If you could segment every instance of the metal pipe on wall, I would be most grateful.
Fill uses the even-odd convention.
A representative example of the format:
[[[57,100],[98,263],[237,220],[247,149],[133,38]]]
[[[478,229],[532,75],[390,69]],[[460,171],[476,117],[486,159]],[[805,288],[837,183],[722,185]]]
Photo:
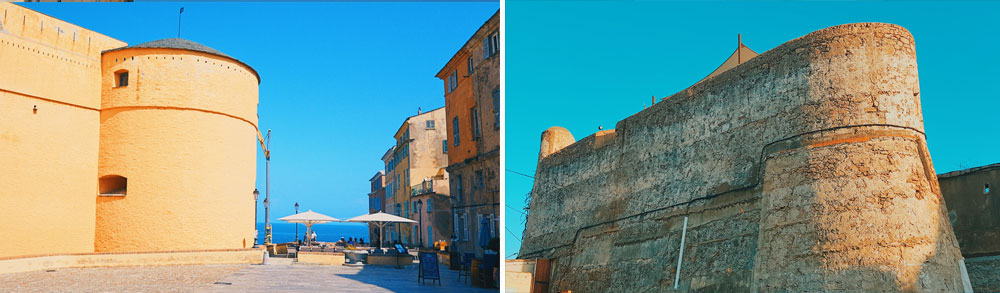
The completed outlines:
[[[675,277],[674,288],[677,291],[679,283],[679,278],[683,257],[684,245],[686,234],[686,230],[688,219],[685,215],[684,219],[682,231],[682,236],[680,244],[678,260],[678,264]]]

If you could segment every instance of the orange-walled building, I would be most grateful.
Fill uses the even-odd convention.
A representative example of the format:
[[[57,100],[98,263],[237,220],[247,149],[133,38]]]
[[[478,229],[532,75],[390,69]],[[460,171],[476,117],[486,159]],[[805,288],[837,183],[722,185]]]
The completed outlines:
[[[130,46],[126,43],[13,4],[0,2],[0,128],[0,208],[0,257],[64,253],[230,249],[252,247],[254,236],[254,189],[256,162],[257,113],[259,76],[253,68],[214,49],[182,39],[167,39]]]
[[[436,75],[444,81],[446,109],[448,156],[447,172],[451,175],[450,184],[454,247],[461,253],[474,253],[479,257],[483,256],[483,244],[488,244],[491,238],[499,237],[500,129],[500,24],[498,11],[479,28],[476,32],[456,53]]]

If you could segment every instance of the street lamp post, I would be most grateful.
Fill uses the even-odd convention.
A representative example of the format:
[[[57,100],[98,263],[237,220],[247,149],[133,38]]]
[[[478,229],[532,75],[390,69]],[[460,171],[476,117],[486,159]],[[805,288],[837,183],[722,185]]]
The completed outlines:
[[[266,196],[263,202],[264,202],[265,207],[265,244],[270,246],[271,242],[271,226],[268,219],[269,215],[269,200]]]
[[[266,154],[266,181],[265,206],[265,243],[270,246],[272,239],[272,228],[269,219],[269,197],[270,193],[269,180],[269,167],[270,165],[269,148]],[[270,136],[271,131],[269,128],[267,136],[267,146],[269,146]]]
[[[298,224],[296,222],[295,227],[295,240],[296,244],[298,242],[297,233]],[[295,208],[295,214],[298,214],[299,212],[299,204],[296,202],[294,206]]]
[[[402,242],[400,226],[400,223],[394,223],[396,227],[397,233],[396,241]],[[402,211],[401,207],[399,203],[398,202],[395,206],[396,216],[401,216],[402,215]]]
[[[256,223],[258,217],[257,204],[259,197],[259,190],[255,188],[254,192],[253,190],[254,200],[255,205],[254,208],[255,215],[254,220],[254,224],[253,222],[255,232],[254,237],[254,245],[255,247],[258,243],[257,244],[258,235],[256,225],[257,221]]]

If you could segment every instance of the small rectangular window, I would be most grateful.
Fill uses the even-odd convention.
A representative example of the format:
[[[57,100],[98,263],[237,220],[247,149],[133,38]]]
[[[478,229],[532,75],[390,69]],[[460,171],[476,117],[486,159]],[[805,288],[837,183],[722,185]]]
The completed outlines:
[[[457,70],[458,69],[454,70],[452,75],[449,78],[449,93],[454,91],[457,87]]]
[[[499,33],[497,32],[483,39],[482,45],[483,49],[483,60],[487,59],[498,53],[499,53]]]
[[[435,121],[433,120],[427,120],[425,124],[427,129],[434,129],[435,127]]]
[[[446,154],[448,153],[448,147],[447,140],[442,140],[442,148],[443,146],[442,152]]]
[[[117,74],[117,87],[123,87],[128,85],[128,72],[126,71],[121,71],[115,74]]]
[[[467,64],[468,68],[467,69],[467,75],[471,75],[474,71],[474,68],[473,57],[470,56],[468,59]]]

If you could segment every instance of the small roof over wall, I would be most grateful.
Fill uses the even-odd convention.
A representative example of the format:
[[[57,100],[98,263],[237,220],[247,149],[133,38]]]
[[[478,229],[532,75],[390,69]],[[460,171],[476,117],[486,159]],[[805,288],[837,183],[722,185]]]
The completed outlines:
[[[156,48],[179,49],[187,50],[211,54],[230,59],[239,64],[246,66],[257,78],[259,83],[261,78],[254,68],[236,58],[230,56],[210,47],[189,40],[178,38],[166,38],[129,46],[106,50],[102,52],[102,54],[119,50],[134,48]]]
[[[741,42],[741,36],[738,36],[738,48],[715,70],[698,82],[706,80],[744,63],[748,60],[759,55],[758,53],[749,48]]]
[[[166,48],[183,49],[202,52],[236,59],[210,47],[189,40],[178,38],[165,38],[167,39],[162,39],[124,47],[103,51],[108,52],[129,48]]]

